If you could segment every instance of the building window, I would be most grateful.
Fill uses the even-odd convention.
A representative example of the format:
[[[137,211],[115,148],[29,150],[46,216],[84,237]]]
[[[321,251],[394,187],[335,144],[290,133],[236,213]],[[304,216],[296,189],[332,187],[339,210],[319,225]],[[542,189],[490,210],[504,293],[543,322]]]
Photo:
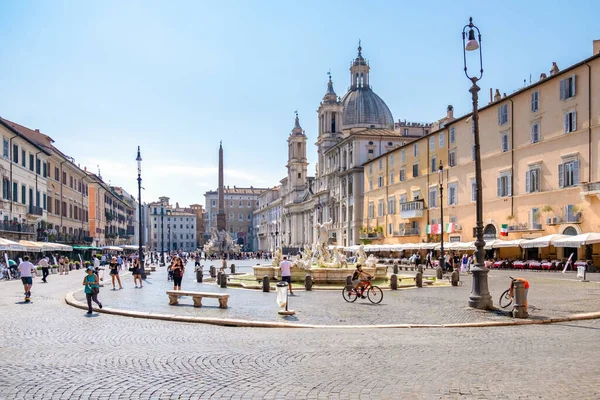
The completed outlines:
[[[435,149],[435,138],[433,135],[430,139],[430,151],[434,151]]]
[[[440,132],[439,135],[439,147],[442,148],[446,145],[445,144],[444,132]]]
[[[388,223],[388,235],[392,235],[393,231],[393,225],[392,223]]]
[[[369,179],[369,190],[373,190],[373,186],[372,179]]]
[[[3,144],[3,154],[5,158],[8,158],[9,156],[9,140],[5,138],[4,137]]]
[[[382,217],[384,214],[384,203],[383,199],[380,199],[378,202],[378,217]]]
[[[389,181],[390,186],[392,184],[394,184],[394,172],[393,172],[391,173],[390,174],[390,178],[389,176],[390,183]]]
[[[420,198],[420,190],[414,190],[413,189],[412,194],[413,201],[419,200]]]
[[[539,93],[538,91],[534,91],[531,95],[531,112],[538,112],[539,110]]]
[[[378,178],[378,188],[384,187],[383,186],[383,178],[384,177],[380,176]]]
[[[369,202],[368,205],[368,218],[374,218],[374,204],[373,202]]]
[[[21,165],[24,167],[26,167],[26,151],[22,149],[21,152]]]
[[[566,78],[560,81],[560,100],[565,100],[571,98],[575,96],[575,75],[572,75],[568,78]]]
[[[473,144],[471,149],[471,153],[472,161],[475,161],[476,157],[476,151],[475,144]]]
[[[368,149],[368,154],[374,154],[374,149]]]
[[[395,214],[395,196],[393,196],[388,198],[388,214]]]
[[[405,161],[405,149],[402,149],[401,152],[401,163],[404,163]]]
[[[540,209],[538,208],[531,208],[529,218],[530,216],[530,228],[533,229],[541,229],[542,227],[540,221]]]
[[[532,166],[526,173],[526,193],[541,192],[541,166]]]
[[[400,168],[399,175],[399,180],[402,182],[406,180],[406,177],[405,170],[403,167],[401,170]]]
[[[456,205],[457,203],[457,184],[455,183],[449,183],[448,186],[448,196],[447,194],[448,200],[448,205]]]
[[[416,177],[418,177],[419,167],[418,162],[417,164],[413,164],[413,178]]]
[[[401,194],[399,200],[400,208],[402,207],[401,204],[403,204],[407,202],[407,195],[405,194]]]
[[[536,122],[531,125],[531,143],[538,143],[540,140],[540,123],[538,122]]]
[[[568,133],[573,132],[577,130],[576,123],[576,111],[572,110],[574,111],[567,112],[565,115],[565,133]]]
[[[29,154],[29,167],[30,171],[34,171],[34,156],[33,154]]]
[[[403,130],[403,134],[404,136],[408,136],[409,134],[409,130],[408,128],[404,128]]]
[[[453,150],[449,152],[449,167],[453,167],[456,166],[456,152]]]
[[[418,145],[416,142],[413,146],[413,156],[416,157],[418,156]]]
[[[505,104],[498,107],[498,125],[502,125],[507,123],[508,121],[508,104]]]
[[[394,156],[392,153],[389,157],[389,162],[390,166],[393,166],[394,164]]]
[[[511,182],[511,174],[509,171],[508,173],[504,173],[500,175],[497,179],[497,193],[498,197],[508,197],[512,195]]]
[[[470,180],[471,194],[471,202],[475,202],[476,201],[477,193],[477,187],[475,178]]]
[[[13,182],[13,190],[12,194],[13,198],[12,200],[15,202],[18,202],[18,183],[14,181]]]
[[[67,175],[65,171],[63,171],[62,176],[62,184],[65,185],[67,184]]]
[[[503,152],[507,152],[509,149],[509,136],[507,132],[501,134],[501,151]]]
[[[369,173],[372,173],[372,164],[369,164]]]
[[[379,159],[379,169],[382,170],[383,164],[383,160],[381,159]]]
[[[42,175],[45,179],[47,176],[48,170],[47,165],[48,164],[44,162],[43,165],[43,175]]]
[[[455,144],[455,129],[456,128],[452,127],[450,129],[450,142],[451,144]]]
[[[3,178],[3,183],[2,187],[3,191],[3,199],[10,200],[11,197],[10,192],[10,181],[8,178],[4,177]]]
[[[575,186],[579,184],[579,168],[580,168],[578,160],[568,160],[558,165],[559,185],[560,188]]]
[[[431,173],[433,173],[437,172],[437,160],[436,156],[433,156],[431,159]]]
[[[13,144],[13,162],[18,164],[19,160],[18,155],[19,157],[19,149],[17,144]]]
[[[216,200],[212,200],[212,206],[215,207],[216,205]]]
[[[438,206],[437,203],[437,188],[435,187],[430,187],[429,190],[429,208],[434,208]]]

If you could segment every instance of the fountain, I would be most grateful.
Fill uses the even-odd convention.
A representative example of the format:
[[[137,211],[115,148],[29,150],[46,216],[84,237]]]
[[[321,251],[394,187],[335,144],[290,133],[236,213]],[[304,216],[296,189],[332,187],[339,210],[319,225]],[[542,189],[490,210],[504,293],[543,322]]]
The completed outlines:
[[[240,253],[240,246],[236,244],[232,238],[229,233],[223,230],[218,232],[216,228],[212,227],[211,230],[211,239],[204,245],[203,249],[205,253],[209,256],[216,254],[220,255],[227,254],[236,254]]]

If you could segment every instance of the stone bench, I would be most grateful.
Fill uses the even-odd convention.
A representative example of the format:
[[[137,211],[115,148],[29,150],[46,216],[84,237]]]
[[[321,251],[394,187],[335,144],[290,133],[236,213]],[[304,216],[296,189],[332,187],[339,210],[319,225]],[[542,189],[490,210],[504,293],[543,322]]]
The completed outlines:
[[[201,301],[203,297],[212,298],[217,298],[219,302],[219,308],[227,308],[229,295],[227,294],[212,293],[206,292],[180,291],[172,290],[165,291],[169,297],[169,305],[177,305],[179,297],[185,296],[189,296],[193,298],[194,307],[201,307],[202,305]]]

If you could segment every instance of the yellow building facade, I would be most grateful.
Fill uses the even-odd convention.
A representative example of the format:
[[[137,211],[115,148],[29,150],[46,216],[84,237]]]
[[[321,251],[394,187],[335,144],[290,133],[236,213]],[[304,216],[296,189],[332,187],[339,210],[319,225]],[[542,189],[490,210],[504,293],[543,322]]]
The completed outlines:
[[[479,110],[482,168],[484,235],[487,239],[499,237],[504,224],[508,231],[508,239],[533,238],[553,233],[574,234],[600,231],[600,41],[594,42],[594,56],[561,71],[554,68],[548,75],[542,73],[540,80],[507,96],[498,93],[490,103]],[[452,120],[448,119],[429,134],[366,163],[364,170],[365,185],[363,235],[373,243],[406,243],[439,241],[439,234],[427,234],[427,225],[443,224],[445,241],[473,241],[476,214],[475,198],[474,138],[471,113]],[[579,250],[578,257],[600,261],[598,245]],[[573,249],[552,249],[549,256],[564,257]],[[444,222],[440,221],[440,206],[444,211]],[[440,179],[443,187],[443,199],[440,199]],[[440,161],[444,170],[438,172]]]

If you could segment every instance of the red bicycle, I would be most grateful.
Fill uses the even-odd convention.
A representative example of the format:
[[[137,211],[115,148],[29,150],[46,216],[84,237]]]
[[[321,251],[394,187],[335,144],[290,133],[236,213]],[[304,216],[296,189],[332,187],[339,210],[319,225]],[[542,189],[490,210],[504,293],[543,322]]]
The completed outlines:
[[[360,297],[364,297],[365,293],[370,302],[374,304],[378,304],[382,301],[383,297],[383,293],[381,289],[377,286],[371,285],[371,277],[369,277],[367,281],[362,282],[362,287],[359,291],[352,286],[347,286],[343,288],[342,294],[345,301],[349,302],[353,302]]]

